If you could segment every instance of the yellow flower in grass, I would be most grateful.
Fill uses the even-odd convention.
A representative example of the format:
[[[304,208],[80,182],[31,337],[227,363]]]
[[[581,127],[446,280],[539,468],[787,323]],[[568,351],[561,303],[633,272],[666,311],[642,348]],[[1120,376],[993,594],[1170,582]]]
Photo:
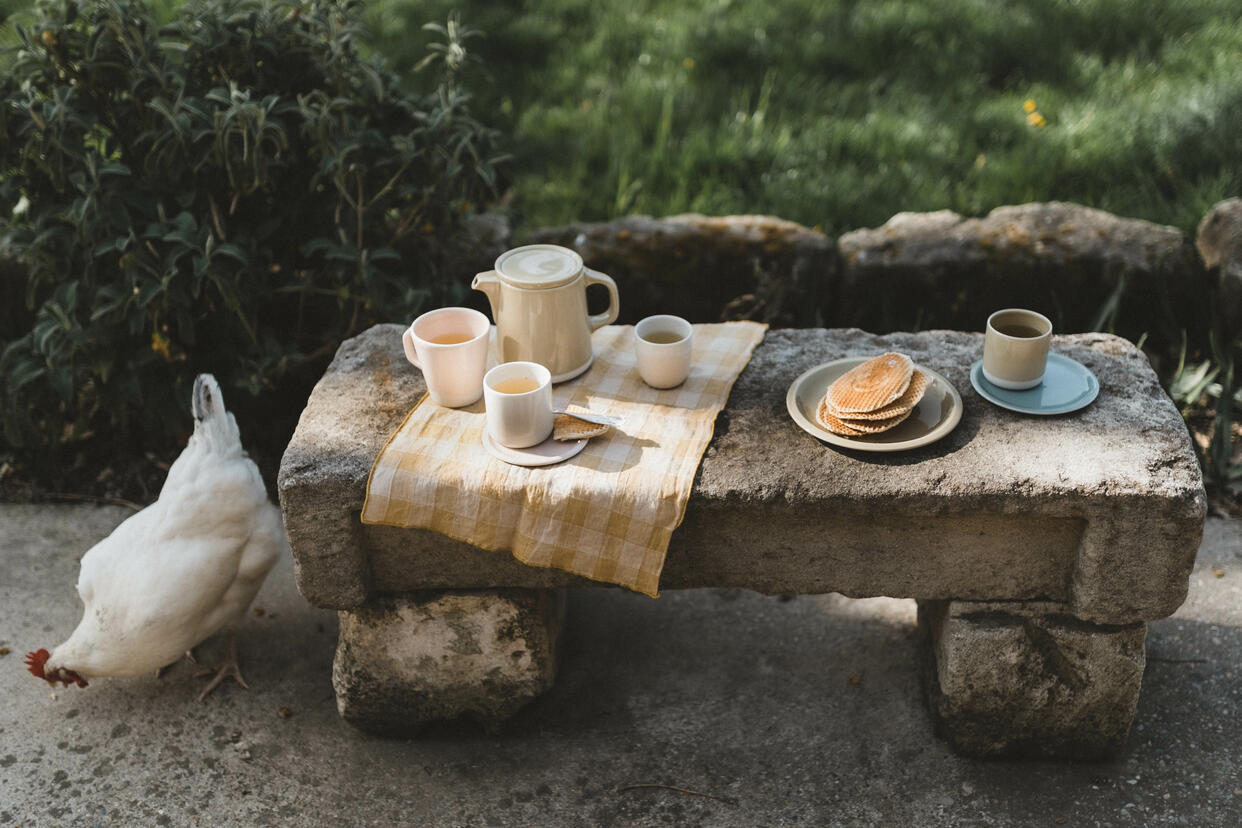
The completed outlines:
[[[165,361],[171,361],[170,341],[157,330],[152,332],[151,344],[151,348],[153,352],[161,356]]]
[[[1035,112],[1036,108],[1036,102],[1032,99],[1027,99],[1023,104],[1023,109],[1026,113],[1030,114]]]
[[[1042,128],[1046,126],[1047,122],[1044,116],[1038,112],[1032,112],[1027,115],[1027,120],[1029,124],[1037,128]]]
[[[696,64],[694,59],[690,57],[686,57],[683,61],[683,65],[684,69],[689,70],[693,70]]]

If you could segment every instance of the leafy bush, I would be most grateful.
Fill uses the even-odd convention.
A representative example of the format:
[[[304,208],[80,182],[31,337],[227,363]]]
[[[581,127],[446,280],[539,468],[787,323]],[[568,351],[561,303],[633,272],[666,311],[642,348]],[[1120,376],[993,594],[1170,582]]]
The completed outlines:
[[[346,0],[264,3],[247,0],[211,0],[186,7],[174,21],[160,28],[148,6],[124,0],[39,0],[34,25],[16,30],[22,45],[0,87],[0,253],[25,267],[26,326],[0,331],[3,441],[27,457],[43,457],[92,434],[137,435],[144,446],[168,445],[182,436],[191,380],[200,371],[212,371],[226,386],[260,395],[314,365],[316,374],[339,341],[376,321],[407,319],[427,303],[457,300],[466,289],[443,277],[458,249],[463,215],[495,192],[495,134],[471,118],[455,60],[444,59],[437,89],[424,97],[398,91],[396,77],[359,52],[359,3]]]

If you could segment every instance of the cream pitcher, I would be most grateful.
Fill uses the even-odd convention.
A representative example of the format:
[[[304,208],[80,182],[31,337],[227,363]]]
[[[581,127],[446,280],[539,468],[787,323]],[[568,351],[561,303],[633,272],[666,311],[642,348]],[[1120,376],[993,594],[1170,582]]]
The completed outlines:
[[[497,329],[497,349],[500,362],[523,361],[540,363],[551,372],[553,382],[567,381],[586,371],[594,360],[590,332],[616,320],[619,309],[617,287],[611,277],[584,266],[581,256],[573,250],[550,244],[534,244],[509,250],[498,257],[493,270],[477,274],[471,286],[487,295]],[[587,311],[586,287],[593,284],[605,285],[609,293],[609,307],[604,313],[591,315]]]

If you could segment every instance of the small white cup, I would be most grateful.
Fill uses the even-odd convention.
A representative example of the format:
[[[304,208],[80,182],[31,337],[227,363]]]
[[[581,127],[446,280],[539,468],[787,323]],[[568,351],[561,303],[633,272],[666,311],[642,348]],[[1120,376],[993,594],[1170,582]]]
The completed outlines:
[[[524,448],[536,445],[546,440],[553,431],[553,412],[551,390],[551,374],[546,367],[534,362],[509,362],[497,366],[488,371],[483,380],[483,394],[485,399],[487,432],[496,443],[511,448]]]
[[[674,387],[684,382],[689,375],[693,343],[693,329],[690,323],[684,319],[673,315],[654,315],[642,320],[635,326],[637,366],[643,381],[653,388],[662,389]]]
[[[1013,308],[996,311],[989,316],[986,327],[982,373],[989,383],[1008,390],[1023,390],[1032,388],[1041,384],[1045,372],[1053,326],[1048,318],[1034,311]]]
[[[402,337],[405,354],[410,363],[422,370],[432,400],[442,406],[453,408],[468,406],[481,398],[489,345],[490,323],[485,315],[475,310],[462,307],[447,307],[423,313],[404,331]]]

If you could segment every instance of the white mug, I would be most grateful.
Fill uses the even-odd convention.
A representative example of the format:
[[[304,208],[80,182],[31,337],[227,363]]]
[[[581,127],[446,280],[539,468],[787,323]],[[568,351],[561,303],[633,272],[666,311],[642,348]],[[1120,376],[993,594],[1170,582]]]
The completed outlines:
[[[1048,318],[1034,311],[1013,308],[996,311],[988,317],[986,328],[982,372],[989,383],[1008,390],[1026,390],[1041,384],[1045,372],[1053,326]]]
[[[693,343],[693,329],[690,323],[682,318],[670,315],[654,315],[641,320],[635,327],[636,339],[636,356],[639,373],[645,383],[657,389],[671,388],[681,384],[689,375]]]
[[[460,307],[447,307],[421,314],[403,333],[402,338],[405,354],[410,363],[422,370],[431,399],[439,405],[452,408],[464,407],[474,403],[482,396],[489,344],[490,324],[486,316],[476,310]]]
[[[543,442],[551,435],[553,428],[553,414],[551,390],[552,375],[546,367],[537,363],[520,361],[501,364],[489,370],[482,381],[486,412],[486,431],[496,443],[511,448],[526,448]]]

